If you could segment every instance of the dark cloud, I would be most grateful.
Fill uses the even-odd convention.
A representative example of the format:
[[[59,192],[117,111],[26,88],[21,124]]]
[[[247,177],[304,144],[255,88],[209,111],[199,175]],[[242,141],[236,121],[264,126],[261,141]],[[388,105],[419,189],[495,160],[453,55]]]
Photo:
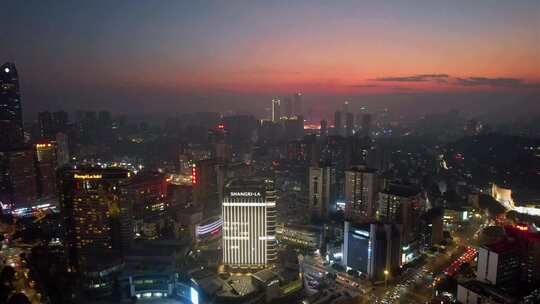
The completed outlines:
[[[442,80],[442,81],[446,81],[446,79],[450,76],[446,74],[420,74],[418,75],[409,76],[393,77],[384,77],[373,79],[376,81],[397,82],[417,82],[436,81],[438,82]]]
[[[522,88],[540,88],[540,83],[525,83],[522,79],[512,78],[499,78],[477,77],[469,77],[467,78],[456,78],[455,83],[459,85],[466,86],[486,86],[499,87]]]
[[[359,88],[372,88],[381,87],[380,85],[372,84],[352,84],[354,85],[350,85],[350,87]]]

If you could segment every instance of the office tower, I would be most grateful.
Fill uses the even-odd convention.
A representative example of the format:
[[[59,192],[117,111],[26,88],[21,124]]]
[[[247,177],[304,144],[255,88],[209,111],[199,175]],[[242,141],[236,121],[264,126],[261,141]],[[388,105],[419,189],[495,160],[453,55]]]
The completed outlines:
[[[38,119],[39,137],[42,139],[49,139],[49,140],[54,138],[54,129],[53,120],[50,112],[46,111],[42,112],[38,112]]]
[[[275,236],[276,222],[276,213],[275,209],[276,197],[273,180],[261,178],[240,178],[231,180],[226,184],[222,206],[223,222],[223,262],[226,267],[233,269],[237,268],[242,269],[264,268],[274,265],[277,261],[277,252]]]
[[[291,99],[290,97],[286,97],[282,100],[284,101],[284,106],[282,116],[287,117],[285,118],[290,118],[294,116],[293,108],[293,104]]]
[[[55,134],[56,142],[56,155],[57,159],[56,162],[58,167],[61,167],[70,163],[70,158],[68,140],[68,136],[65,134],[60,132]]]
[[[389,183],[383,190],[379,192],[377,202],[377,218],[384,222],[400,224],[402,227],[402,240],[406,243],[413,241],[418,234],[417,223],[414,221],[419,217],[425,203],[419,190],[411,186]]]
[[[343,130],[343,127],[342,112],[340,111],[336,111],[334,114],[334,135],[344,135],[342,134]]]
[[[0,150],[7,150],[12,147],[20,145],[24,142],[23,126],[21,102],[18,74],[14,64],[12,63],[5,63],[0,68]]]
[[[194,167],[192,176],[193,180],[193,197],[195,205],[199,206],[203,211],[205,218],[218,214],[220,209],[219,203],[220,204],[218,195],[219,191],[217,183],[217,171],[218,161],[211,159],[199,160]]]
[[[521,269],[520,281],[529,286],[540,286],[540,234],[534,225],[528,225],[521,223],[514,225],[505,227],[506,235],[512,239],[515,240],[520,249]]]
[[[328,124],[326,120],[321,120],[320,123],[320,136],[323,137],[328,136]]]
[[[399,273],[401,257],[401,236],[400,228],[398,225],[386,223],[372,223],[370,226],[370,233],[371,255],[368,267],[368,276],[371,280],[380,281],[391,278],[398,275]]]
[[[294,99],[294,113],[292,113],[296,116],[303,116],[303,110],[302,97],[302,93],[298,92],[296,93],[295,93],[293,97]]]
[[[99,271],[108,268],[112,260],[118,260],[129,246],[131,242],[133,232],[131,218],[131,202],[127,198],[126,187],[132,174],[125,169],[113,168],[83,168],[75,169],[65,168],[59,172],[59,201],[65,229],[65,243],[69,266],[72,270],[84,272],[91,271]]]
[[[494,244],[481,246],[478,250],[478,257],[477,280],[495,285],[500,285],[509,288],[519,281],[521,267],[520,254],[520,248],[513,242],[504,240]]]
[[[365,137],[369,137],[371,134],[371,130],[372,118],[371,114],[363,114],[362,117],[361,131],[361,135]]]
[[[335,204],[335,192],[336,174],[335,169],[328,165],[323,165],[309,168],[309,210],[312,220],[328,219],[329,215],[333,208],[333,204]]]
[[[55,145],[50,141],[46,140],[42,140],[35,144],[36,153],[37,157],[37,165],[38,187],[38,192],[40,197],[51,197],[56,196],[56,152]]]
[[[345,219],[355,222],[368,222],[374,220],[375,204],[375,198],[377,191],[377,178],[375,170],[362,166],[354,166],[345,172]]]
[[[6,205],[10,205],[15,208],[32,206],[36,201],[38,194],[37,178],[35,164],[35,150],[31,147],[19,147],[6,151],[0,151],[0,200]]]
[[[345,221],[344,226],[344,233],[342,258],[343,264],[348,269],[352,269],[367,274],[369,264],[371,255],[370,230],[370,223],[358,225]]]
[[[399,273],[401,247],[399,227],[392,224],[372,223],[356,224],[346,221],[344,227],[343,254],[343,265],[347,268],[367,274],[368,278],[374,281],[380,281],[386,278],[390,279]],[[386,270],[388,274],[384,274]]]
[[[428,248],[434,245],[440,244],[444,240],[443,231],[443,213],[442,209],[438,208],[430,208],[427,212],[423,214],[418,218],[418,223],[420,231],[421,229],[420,236],[422,245],[424,248]]]
[[[352,113],[348,112],[347,111],[345,118],[346,118],[345,129],[345,135],[348,136],[348,137],[353,135],[354,127],[354,116]]]
[[[281,108],[281,102],[279,99],[275,98],[273,99],[272,100],[272,120],[273,122],[277,122],[280,120],[281,116],[281,111],[280,106]]]

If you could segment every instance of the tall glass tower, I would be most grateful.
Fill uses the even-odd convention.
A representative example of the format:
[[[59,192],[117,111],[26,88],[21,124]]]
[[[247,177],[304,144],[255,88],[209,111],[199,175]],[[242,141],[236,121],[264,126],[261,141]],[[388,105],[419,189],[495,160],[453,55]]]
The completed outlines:
[[[0,149],[12,148],[15,145],[23,143],[24,139],[20,91],[17,71],[13,63],[5,63],[0,68]]]

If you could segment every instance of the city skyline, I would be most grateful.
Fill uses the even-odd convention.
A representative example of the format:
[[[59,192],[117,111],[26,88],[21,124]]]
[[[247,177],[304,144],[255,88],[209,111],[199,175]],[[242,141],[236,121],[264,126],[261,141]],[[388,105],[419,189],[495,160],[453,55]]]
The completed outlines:
[[[372,107],[391,107],[407,114],[424,114],[472,104],[473,110],[486,112],[485,105],[503,107],[514,101],[532,106],[540,91],[540,22],[537,18],[540,6],[535,0],[507,3],[476,2],[438,3],[406,1],[389,4],[366,2],[342,2],[337,5],[308,1],[298,1],[292,4],[227,2],[173,3],[150,4],[146,3],[120,2],[113,6],[62,2],[28,5],[20,3],[8,4],[3,40],[10,42],[0,52],[0,58],[15,62],[21,74],[21,86],[24,91],[23,104],[36,111],[46,108],[88,109],[103,108],[135,114],[161,114],[173,112],[201,111],[210,107],[220,111],[249,111],[261,116],[267,114],[271,98],[301,92],[305,94],[306,111],[316,118],[328,117],[331,109],[348,98],[353,105],[366,104]]]
[[[386,2],[343,0],[335,3],[319,1],[144,1],[40,2],[32,0],[7,4],[0,29],[0,111],[0,303],[51,304],[99,303],[246,304],[442,303],[540,303],[540,70],[540,1],[505,2],[491,0],[434,2],[421,0]]]

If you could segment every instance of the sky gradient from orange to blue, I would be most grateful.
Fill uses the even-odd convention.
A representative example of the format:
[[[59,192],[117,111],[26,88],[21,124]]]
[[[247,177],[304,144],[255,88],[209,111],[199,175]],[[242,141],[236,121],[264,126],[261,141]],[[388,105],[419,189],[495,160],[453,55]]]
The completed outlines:
[[[8,4],[2,15],[0,61],[15,61],[32,90],[41,90],[49,97],[66,85],[83,90],[113,91],[128,86],[151,92],[163,90],[176,94],[208,92],[225,92],[229,94],[281,94],[300,91],[310,94],[383,94],[413,91],[432,92],[530,92],[540,90],[540,0],[501,1],[494,0],[414,1],[297,1],[51,1],[15,1]]]

